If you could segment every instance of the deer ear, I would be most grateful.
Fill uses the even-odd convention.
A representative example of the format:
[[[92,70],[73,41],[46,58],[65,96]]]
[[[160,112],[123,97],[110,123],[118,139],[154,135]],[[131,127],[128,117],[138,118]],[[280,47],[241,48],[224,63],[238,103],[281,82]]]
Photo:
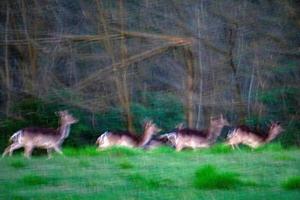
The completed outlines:
[[[183,123],[179,123],[175,128],[179,129],[179,130],[184,128],[184,124]]]

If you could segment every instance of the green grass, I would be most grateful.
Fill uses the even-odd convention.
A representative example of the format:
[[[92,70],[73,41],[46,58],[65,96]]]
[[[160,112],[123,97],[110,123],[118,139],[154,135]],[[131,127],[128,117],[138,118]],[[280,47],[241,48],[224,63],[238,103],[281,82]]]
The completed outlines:
[[[244,184],[243,183],[238,177],[238,174],[234,172],[227,172],[229,171],[224,172],[218,171],[214,166],[210,165],[205,165],[200,168],[196,171],[196,175],[194,185],[195,183],[196,188],[201,189],[232,189],[237,187]]]
[[[26,163],[25,161],[21,160],[15,160],[11,162],[10,161],[9,165],[14,168],[16,169],[20,169],[25,168],[27,164]]]
[[[25,176],[21,179],[21,182],[25,183],[24,184],[24,185],[28,185],[30,186],[35,185],[39,185],[48,184],[48,180],[45,178],[40,176],[34,175],[27,175]]]
[[[292,177],[287,180],[282,184],[283,188],[287,189],[288,190],[300,190],[300,176],[295,176],[297,177]]]
[[[124,161],[120,163],[119,162],[119,167],[122,169],[129,169],[134,168],[134,165],[128,161]]]
[[[279,148],[274,146],[253,151],[243,146],[240,150],[232,150],[225,146],[219,145],[209,149],[191,150],[185,150],[181,152],[175,152],[174,149],[165,147],[148,151],[122,148],[113,148],[99,151],[93,146],[79,149],[69,148],[63,148],[64,156],[53,154],[53,159],[47,159],[46,153],[27,159],[20,154],[0,159],[0,199],[66,199],[70,200],[77,199],[188,199],[266,199],[274,200],[279,199],[300,199],[299,182],[300,150]],[[299,177],[288,179],[286,177]]]

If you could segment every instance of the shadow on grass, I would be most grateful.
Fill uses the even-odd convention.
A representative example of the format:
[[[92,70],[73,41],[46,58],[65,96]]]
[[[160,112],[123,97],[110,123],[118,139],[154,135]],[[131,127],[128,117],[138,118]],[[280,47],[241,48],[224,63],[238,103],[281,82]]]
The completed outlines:
[[[248,181],[246,182],[239,179],[239,175],[237,173],[233,172],[225,171],[227,172],[218,171],[214,166],[210,165],[206,165],[204,166],[203,166],[197,170],[195,175],[194,186],[199,189],[208,189],[206,190],[215,189],[221,189],[225,190],[234,189],[241,186],[256,186],[256,183],[250,182]]]
[[[300,176],[295,176],[297,177],[292,177],[288,178],[285,182],[282,183],[282,187],[287,190],[300,190]]]
[[[128,176],[129,181],[131,181],[135,185],[141,188],[156,189],[157,189],[161,187],[169,187],[175,184],[173,182],[171,179],[163,179],[151,177],[144,176],[138,173],[136,173]]]
[[[9,161],[9,165],[12,167],[16,169],[22,169],[26,167],[28,165],[27,162],[26,162],[22,160],[15,160],[10,162]]]
[[[26,175],[21,178],[21,183],[22,183],[27,186],[31,186],[48,185],[57,185],[58,181],[56,178],[53,178],[47,177],[36,175]]]
[[[134,165],[128,161],[124,161],[122,162],[121,162],[117,165],[122,169],[130,169],[134,168]]]

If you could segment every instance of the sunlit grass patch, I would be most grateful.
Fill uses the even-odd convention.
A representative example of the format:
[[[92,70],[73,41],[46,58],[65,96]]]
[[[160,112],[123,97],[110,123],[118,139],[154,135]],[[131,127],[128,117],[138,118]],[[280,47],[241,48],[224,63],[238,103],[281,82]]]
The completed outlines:
[[[288,155],[282,154],[279,155],[275,155],[273,156],[274,160],[283,161],[292,161],[296,159]]]
[[[85,147],[78,149],[68,147],[70,148],[64,148],[64,150],[63,151],[66,156],[72,156],[70,157],[77,156],[98,156],[99,154],[99,153],[96,148],[97,147]]]
[[[277,143],[268,143],[270,144],[266,144],[254,150],[257,152],[263,152],[267,151],[276,152],[284,151],[285,150],[282,146],[281,144]]]
[[[134,148],[118,147],[112,147],[110,148],[105,149],[101,150],[98,150],[98,152],[102,155],[107,155],[115,157],[132,156],[138,155],[145,152],[142,151],[144,150]]]
[[[230,153],[232,152],[232,148],[230,146],[223,144],[218,144],[216,145],[215,145],[208,149],[209,152],[213,154],[225,154]]]
[[[55,185],[57,182],[57,180],[53,178],[50,178],[37,175],[24,175],[26,176],[22,177],[21,182],[25,185],[29,186],[44,185]]]
[[[282,183],[282,187],[285,189],[290,190],[300,190],[300,176],[295,176],[297,177],[292,177],[288,178],[285,182]]]
[[[227,172],[229,171],[223,172],[219,172],[214,166],[210,165],[205,165],[200,168],[196,171],[196,175],[194,183],[195,187],[199,189],[232,189],[237,187],[243,183],[238,177],[238,174],[233,172]]]
[[[27,165],[27,163],[25,161],[21,160],[13,160],[15,161],[11,161],[9,164],[10,166],[16,169],[21,169],[26,167]]]

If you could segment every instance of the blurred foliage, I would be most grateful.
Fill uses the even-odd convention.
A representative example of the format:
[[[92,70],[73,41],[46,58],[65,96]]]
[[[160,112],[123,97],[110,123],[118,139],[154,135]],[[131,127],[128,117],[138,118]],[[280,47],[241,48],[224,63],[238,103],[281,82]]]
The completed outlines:
[[[30,126],[49,127],[57,128],[59,123],[58,117],[55,113],[60,110],[64,110],[66,109],[80,121],[71,127],[71,134],[66,140],[66,145],[76,147],[95,143],[97,137],[104,132],[108,130],[114,131],[119,130],[126,130],[126,124],[122,116],[122,109],[119,107],[112,107],[104,112],[102,113],[91,113],[80,108],[65,105],[57,103],[48,103],[36,98],[30,97],[19,102],[13,106],[14,117],[0,119],[1,137],[0,147],[3,148],[7,146],[9,137],[15,132],[22,128]],[[153,120],[159,127],[165,130],[172,129],[175,125],[183,120],[183,108],[180,101],[170,94],[157,93],[148,93],[142,94],[145,102],[143,103],[131,103],[132,114],[135,122],[134,127],[138,135],[142,132],[143,123],[149,119]]]
[[[284,146],[289,145],[300,145],[300,125],[299,116],[300,96],[300,89],[299,84],[295,83],[293,78],[290,76],[297,76],[300,74],[300,70],[296,62],[287,62],[280,66],[275,67],[270,70],[269,75],[275,80],[271,87],[266,90],[259,91],[258,100],[260,102],[265,106],[266,111],[263,115],[259,116],[255,114],[251,116],[246,119],[246,123],[251,126],[261,127],[263,129],[267,130],[270,121],[277,121],[281,122],[283,127],[286,130],[275,140],[280,140]]]

